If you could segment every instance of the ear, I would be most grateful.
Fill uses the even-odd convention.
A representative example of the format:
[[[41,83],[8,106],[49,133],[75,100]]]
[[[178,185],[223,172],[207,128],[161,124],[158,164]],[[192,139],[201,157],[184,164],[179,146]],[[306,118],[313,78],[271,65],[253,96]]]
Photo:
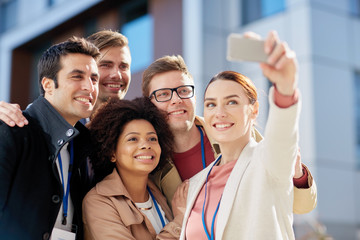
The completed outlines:
[[[253,119],[256,119],[258,115],[259,111],[259,103],[257,100],[252,106],[252,113]]]
[[[43,79],[41,81],[42,86],[45,92],[44,96],[45,95],[52,95],[53,93],[54,88],[55,90],[55,82],[53,81],[54,80],[46,77],[43,77]]]
[[[116,161],[116,157],[114,153],[110,161],[115,163]]]

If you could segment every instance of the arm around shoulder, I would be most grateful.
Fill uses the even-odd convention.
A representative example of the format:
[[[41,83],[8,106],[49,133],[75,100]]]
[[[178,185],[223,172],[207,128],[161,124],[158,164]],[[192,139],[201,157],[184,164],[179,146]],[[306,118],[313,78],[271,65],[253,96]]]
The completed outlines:
[[[184,214],[186,209],[186,204],[188,192],[189,185],[189,181],[185,180],[177,189],[172,200],[172,203],[173,213],[175,217],[172,221],[165,226],[157,237],[156,239],[161,240],[179,239],[180,238],[182,223],[184,218]]]
[[[182,217],[175,217],[172,221],[167,224],[156,237],[157,240],[173,240],[178,239],[180,238],[182,223]]]
[[[9,126],[13,127],[16,125],[20,127],[24,127],[23,126],[28,124],[28,120],[26,119],[22,113],[19,105],[17,104],[12,104],[2,101],[0,101],[0,120],[1,120],[7,124]]]
[[[309,188],[300,188],[294,187],[294,195],[293,212],[296,214],[303,214],[311,212],[316,207],[317,203],[317,188],[314,180],[308,168],[304,165],[303,166],[307,172],[308,176],[308,184]]]

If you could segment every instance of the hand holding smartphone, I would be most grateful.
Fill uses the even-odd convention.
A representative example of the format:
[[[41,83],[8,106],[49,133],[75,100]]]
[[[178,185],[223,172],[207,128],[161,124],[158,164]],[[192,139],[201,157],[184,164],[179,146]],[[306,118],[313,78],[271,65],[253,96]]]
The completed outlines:
[[[232,33],[228,36],[227,55],[227,60],[232,61],[245,61],[262,62],[266,62],[268,56],[264,50],[264,40],[255,39],[251,38],[246,38],[239,34]]]

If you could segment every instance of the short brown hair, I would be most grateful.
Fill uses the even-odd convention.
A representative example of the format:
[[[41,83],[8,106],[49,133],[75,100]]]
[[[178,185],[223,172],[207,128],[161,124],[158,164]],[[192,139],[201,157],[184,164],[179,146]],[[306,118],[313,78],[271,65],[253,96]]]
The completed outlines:
[[[161,111],[153,104],[149,98],[145,97],[141,97],[133,100],[121,100],[116,98],[112,98],[100,108],[90,124],[90,130],[93,147],[93,152],[90,157],[95,171],[96,182],[100,181],[107,175],[111,173],[116,166],[114,162],[111,162],[112,157],[116,150],[119,137],[123,131],[126,124],[133,120],[142,119],[151,123],[155,130],[158,137],[159,144],[161,148],[161,154],[159,163],[155,170],[161,169],[171,157],[173,150],[173,136],[171,131],[168,126],[165,112]]]
[[[91,42],[100,50],[101,50],[108,47],[123,47],[128,46],[128,39],[122,34],[118,32],[110,30],[102,30],[91,35],[86,39]]]
[[[93,44],[85,39],[73,36],[66,41],[52,46],[44,52],[39,61],[38,66],[39,82],[40,94],[44,95],[45,92],[41,83],[42,79],[46,77],[53,80],[55,84],[55,88],[58,88],[57,73],[62,69],[61,62],[61,57],[73,53],[78,53],[87,55],[93,57],[96,61],[100,54],[98,48]]]
[[[161,58],[160,58],[155,61],[144,71],[142,79],[142,90],[143,96],[148,97],[149,97],[149,85],[153,77],[157,74],[172,71],[180,71],[191,79],[192,79],[192,77],[188,70],[188,69],[183,59],[180,55],[168,55]]]

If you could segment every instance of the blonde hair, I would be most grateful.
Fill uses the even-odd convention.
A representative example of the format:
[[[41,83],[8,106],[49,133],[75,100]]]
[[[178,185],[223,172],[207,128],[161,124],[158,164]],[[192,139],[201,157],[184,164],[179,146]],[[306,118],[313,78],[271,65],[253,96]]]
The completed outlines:
[[[91,35],[86,39],[91,42],[100,50],[101,50],[108,47],[123,47],[127,46],[128,48],[128,39],[122,34],[118,32],[110,30],[102,30]]]

